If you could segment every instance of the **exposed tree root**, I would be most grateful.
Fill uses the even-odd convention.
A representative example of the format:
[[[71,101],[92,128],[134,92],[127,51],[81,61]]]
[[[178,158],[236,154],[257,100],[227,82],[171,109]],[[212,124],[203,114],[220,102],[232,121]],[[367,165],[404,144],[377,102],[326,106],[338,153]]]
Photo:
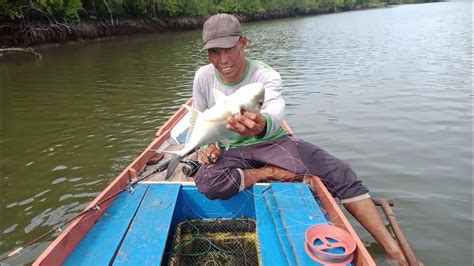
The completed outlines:
[[[206,17],[143,17],[137,18],[117,17],[115,20],[111,10],[109,10],[110,19],[105,17],[97,19],[84,19],[79,22],[67,21],[59,21],[48,13],[39,9],[30,1],[30,5],[25,7],[33,10],[43,18],[47,18],[40,21],[35,21],[31,22],[27,20],[21,22],[0,24],[0,47],[36,47],[45,44],[60,44],[72,41],[79,41],[105,38],[113,36],[137,34],[138,33],[156,33],[173,31],[178,30],[189,30],[201,27]],[[331,13],[341,11],[334,8],[318,8],[314,9],[297,9],[274,11],[251,14],[237,14],[238,18],[243,22],[281,18],[304,15]],[[360,7],[358,6],[353,9],[381,7],[382,6],[374,6]],[[109,0],[103,0],[105,4]]]
[[[0,49],[0,56],[4,54],[2,53],[26,53],[34,55],[36,58],[41,59],[43,59],[42,58],[41,54],[37,53],[31,48],[4,48]]]

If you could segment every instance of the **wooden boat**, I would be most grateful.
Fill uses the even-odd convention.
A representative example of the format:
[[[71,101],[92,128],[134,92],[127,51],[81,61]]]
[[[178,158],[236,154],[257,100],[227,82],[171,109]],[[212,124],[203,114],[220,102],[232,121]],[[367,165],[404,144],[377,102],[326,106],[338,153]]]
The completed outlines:
[[[155,138],[141,154],[116,177],[111,184],[91,202],[81,216],[69,224],[32,265],[103,265],[107,264],[122,265],[184,265],[193,264],[232,265],[242,264],[251,265],[322,265],[313,260],[305,251],[305,230],[310,226],[316,224],[331,224],[340,228],[347,232],[355,242],[356,247],[350,262],[343,265],[376,265],[352,227],[324,185],[318,177],[310,177],[307,182],[295,183],[259,183],[227,200],[210,200],[198,192],[191,178],[185,176],[179,171],[168,180],[164,181],[164,173],[160,172],[162,164],[154,162],[164,156],[156,153],[155,149],[175,143],[182,143],[188,127],[185,108],[180,108],[157,132]],[[177,253],[176,241],[182,241],[178,246],[199,240],[215,250],[216,245],[205,238],[194,234],[189,234],[189,226],[197,228],[196,224],[185,224],[190,221],[199,222],[213,221],[207,226],[230,224],[235,228],[245,228],[244,232],[238,236],[234,235],[231,240],[238,244],[237,248],[229,246],[225,233],[220,234],[231,249],[217,248],[222,254],[208,252],[203,254],[207,261],[186,262],[187,255],[181,250]],[[253,246],[257,252],[245,251]],[[146,176],[150,179],[137,182]],[[218,237],[215,231],[209,234]],[[133,188],[129,185],[135,180]],[[166,161],[166,157],[160,161]]]

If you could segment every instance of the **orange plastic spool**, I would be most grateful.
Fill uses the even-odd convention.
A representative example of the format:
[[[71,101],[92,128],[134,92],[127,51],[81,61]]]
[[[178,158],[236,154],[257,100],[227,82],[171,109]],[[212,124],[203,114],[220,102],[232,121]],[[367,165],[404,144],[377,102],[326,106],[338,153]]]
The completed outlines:
[[[349,263],[353,260],[353,253],[356,248],[356,244],[351,235],[341,228],[332,225],[324,224],[318,224],[309,227],[305,233],[305,242],[304,244],[306,253],[314,260],[324,265],[333,266],[347,265]]]

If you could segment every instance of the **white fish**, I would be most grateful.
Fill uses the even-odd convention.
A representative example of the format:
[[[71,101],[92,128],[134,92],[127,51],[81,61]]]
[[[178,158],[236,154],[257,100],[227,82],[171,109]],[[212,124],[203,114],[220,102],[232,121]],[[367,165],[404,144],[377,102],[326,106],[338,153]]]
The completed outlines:
[[[184,148],[178,151],[170,151],[162,150],[161,152],[173,154],[183,157],[190,153],[197,147],[203,145],[220,141],[225,145],[227,150],[229,144],[228,140],[230,136],[238,134],[226,128],[228,117],[238,114],[242,110],[254,112],[260,112],[264,99],[264,92],[263,83],[252,83],[238,89],[232,94],[228,96],[217,90],[213,91],[216,104],[202,113],[192,107],[184,105],[191,114],[190,122],[190,126]]]
[[[177,158],[172,158],[169,162],[167,173],[165,179],[170,177],[178,165],[181,158],[191,153],[197,147],[207,144],[219,141],[225,145],[227,150],[229,146],[229,137],[237,133],[226,128],[227,118],[234,115],[239,114],[242,110],[254,112],[260,112],[262,106],[264,101],[265,91],[263,87],[263,83],[258,82],[246,85],[238,89],[232,94],[228,96],[217,90],[213,91],[216,104],[202,113],[188,105],[184,105],[191,115],[190,122],[191,125],[188,132],[184,148],[178,151],[158,150],[158,152],[167,153],[177,155]]]

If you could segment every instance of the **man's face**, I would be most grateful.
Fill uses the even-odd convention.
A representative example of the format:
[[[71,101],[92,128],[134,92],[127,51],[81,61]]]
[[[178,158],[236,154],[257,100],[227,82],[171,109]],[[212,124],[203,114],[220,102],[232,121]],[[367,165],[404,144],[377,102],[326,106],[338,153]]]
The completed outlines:
[[[210,61],[218,71],[223,81],[231,83],[238,81],[244,73],[246,64],[244,52],[244,47],[245,49],[247,44],[247,40],[245,37],[241,37],[238,42],[234,47],[228,48],[212,48],[208,50],[208,57]]]

